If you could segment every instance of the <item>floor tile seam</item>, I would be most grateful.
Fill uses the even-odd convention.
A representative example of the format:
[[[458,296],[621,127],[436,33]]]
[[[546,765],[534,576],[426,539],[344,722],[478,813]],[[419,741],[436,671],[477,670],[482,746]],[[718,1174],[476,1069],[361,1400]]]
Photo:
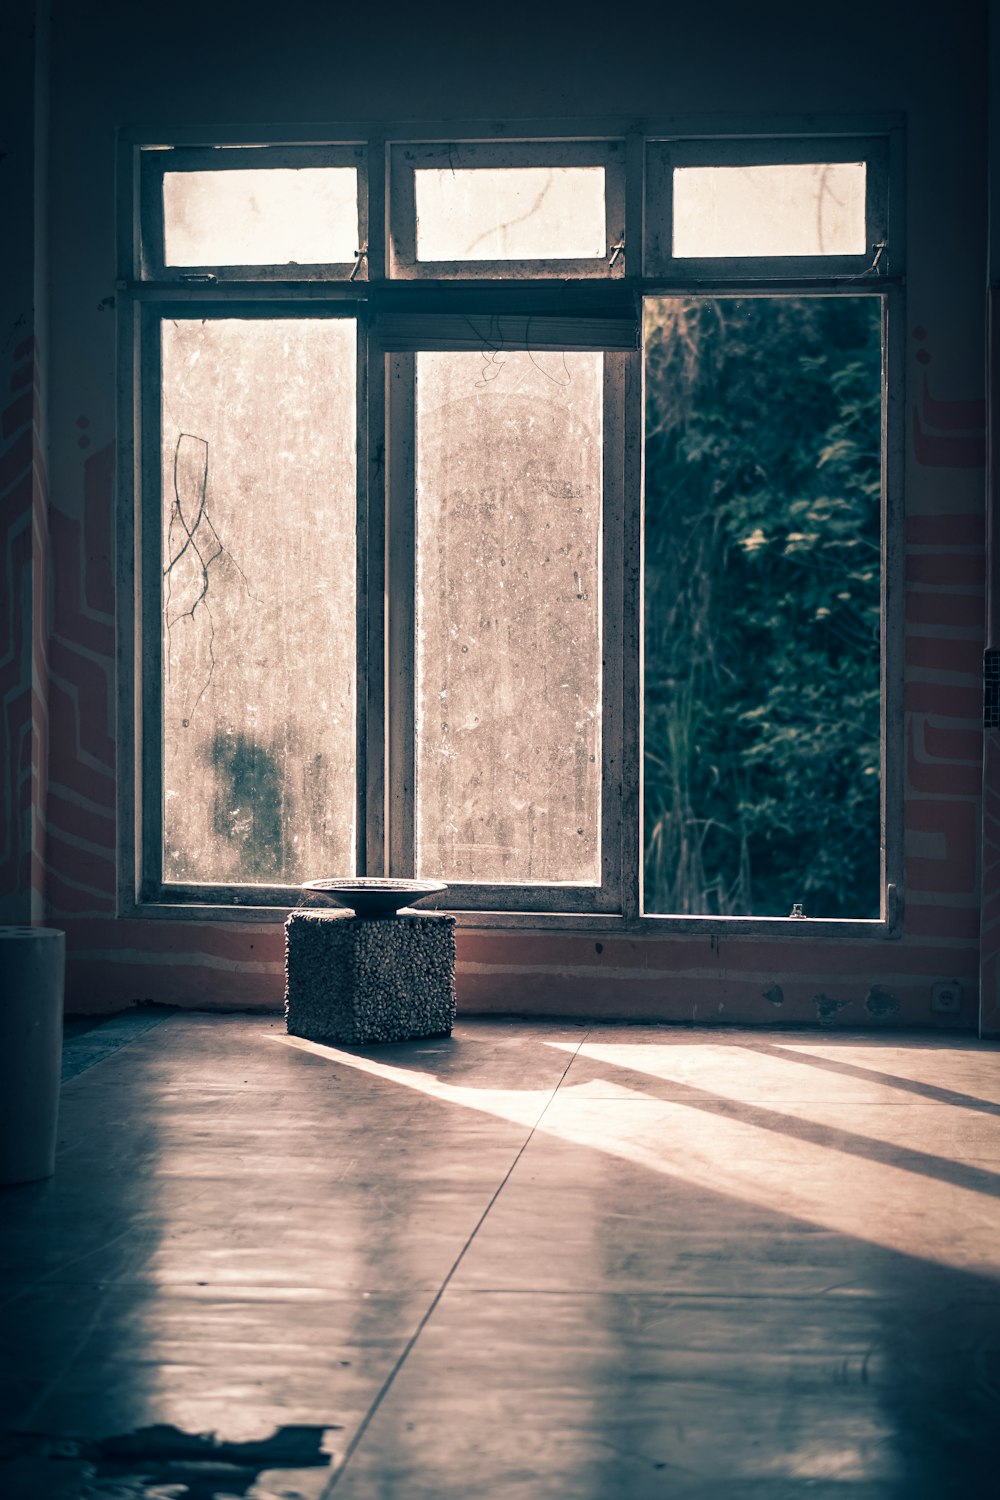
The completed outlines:
[[[589,1029],[582,1032],[576,1047],[570,1053],[558,1080],[549,1093],[508,1168],[486,1205],[413,1332],[377,1393],[367,1412],[346,1447],[344,1457],[322,1492],[321,1500],[329,1500],[340,1481],[375,1417],[440,1302],[482,1226],[525,1152],[589,1033]]]
[[[800,1098],[769,1093],[741,1097],[713,1093],[709,1099],[698,1099],[699,1106],[724,1107],[766,1106],[775,1110],[795,1106],[824,1107],[843,1106],[900,1110],[951,1110],[964,1119],[967,1114],[980,1114],[1000,1119],[1000,1102],[984,1101],[984,1106],[974,1108],[952,1101],[931,1099],[867,1098],[844,1094],[810,1094]],[[639,1096],[640,1090],[633,1090],[627,1098],[621,1092],[599,1093],[582,1091],[587,1085],[572,1084],[560,1090],[562,1099],[574,1103],[612,1105],[623,1107],[642,1107],[663,1103],[688,1102],[691,1090],[704,1088],[704,1079],[701,1083],[680,1081],[676,1085],[677,1092],[668,1092],[670,1085],[664,1084],[663,1092]]]
[[[438,1281],[429,1279],[426,1285],[410,1285],[399,1291],[389,1286],[370,1288],[354,1293],[351,1288],[334,1285],[326,1286],[301,1282],[269,1283],[208,1283],[196,1290],[206,1293],[206,1302],[235,1300],[228,1294],[233,1290],[275,1294],[266,1298],[262,1296],[245,1299],[249,1305],[271,1301],[289,1304],[297,1297],[308,1296],[312,1303],[334,1298],[346,1301],[352,1298],[373,1302],[382,1299],[420,1299],[439,1290]],[[0,1305],[0,1312],[30,1292],[52,1287],[66,1290],[87,1287],[107,1288],[121,1294],[134,1292],[142,1296],[147,1290],[152,1301],[162,1293],[175,1297],[197,1285],[189,1279],[174,1281],[143,1278],[118,1278],[102,1276],[86,1280],[64,1280],[48,1274],[27,1283]]]
[[[287,1307],[298,1305],[320,1306],[331,1303],[346,1306],[361,1304],[375,1305],[416,1301],[435,1289],[436,1283],[421,1287],[410,1287],[402,1291],[386,1288],[362,1291],[349,1288],[311,1286],[304,1283],[271,1286],[249,1283],[198,1286],[189,1280],[172,1282],[110,1278],[79,1280],[42,1276],[23,1286],[0,1306],[0,1311],[33,1293],[51,1290],[74,1291],[89,1288],[121,1294],[127,1293],[157,1301],[165,1296],[171,1302],[185,1301],[207,1307],[236,1304],[249,1308]]]
[[[751,1302],[799,1304],[819,1303],[841,1306],[846,1303],[867,1307],[874,1305],[910,1305],[913,1296],[907,1293],[835,1291],[831,1289],[797,1293],[729,1293],[675,1289],[663,1286],[581,1287],[570,1290],[559,1288],[450,1285],[441,1300],[478,1297],[539,1298],[590,1301],[609,1298],[636,1301],[650,1300],[730,1306]],[[1000,1284],[993,1298],[975,1294],[963,1299],[978,1305],[983,1302],[1000,1304]]]
[[[740,1024],[731,1020],[715,1024],[708,1022],[678,1022],[655,1019],[647,1020],[596,1019],[587,1023],[600,1037],[619,1032],[635,1036],[659,1034],[685,1044],[683,1039],[707,1037],[713,1039],[736,1038],[748,1047],[773,1045],[783,1037],[787,1046],[797,1043],[806,1046],[835,1050],[860,1044],[870,1048],[881,1046],[903,1050],[922,1047],[979,1051],[980,1047],[1000,1047],[1000,1043],[989,1039],[979,1040],[971,1030],[916,1025],[877,1030],[870,1025],[840,1025],[835,1028],[823,1027],[814,1022],[763,1024]],[[476,1020],[475,1015],[467,1015],[466,1020]]]

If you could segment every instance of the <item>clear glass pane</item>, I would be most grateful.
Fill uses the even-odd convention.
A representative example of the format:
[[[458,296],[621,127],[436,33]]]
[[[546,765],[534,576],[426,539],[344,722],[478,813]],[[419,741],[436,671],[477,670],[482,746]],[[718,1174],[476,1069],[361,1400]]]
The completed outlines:
[[[163,178],[164,236],[164,264],[171,266],[224,266],[342,264],[354,261],[358,245],[357,169],[349,168],[275,168],[166,172]]]
[[[866,168],[862,162],[761,165],[734,167],[677,167],[673,173],[673,253],[675,257],[707,257],[860,255],[866,250],[865,194]]]
[[[876,918],[880,904],[881,299],[855,298],[650,298],[646,304],[644,771],[646,911],[788,917],[798,902],[807,917]]]
[[[416,258],[423,261],[463,261],[595,258],[607,254],[605,218],[605,174],[604,167],[478,168],[453,170],[449,168],[415,170]]]
[[[416,814],[418,874],[454,881],[503,883],[600,882],[602,392],[603,355],[591,353],[503,353],[422,353],[417,358]]]
[[[268,319],[170,320],[162,322],[164,877],[173,881],[287,883],[355,869],[355,743],[356,325],[352,319]]]

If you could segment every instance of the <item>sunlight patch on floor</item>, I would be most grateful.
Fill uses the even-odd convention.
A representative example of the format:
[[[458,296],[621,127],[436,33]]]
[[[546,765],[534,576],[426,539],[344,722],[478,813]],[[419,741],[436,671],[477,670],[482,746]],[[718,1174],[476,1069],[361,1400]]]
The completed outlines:
[[[788,1079],[802,1071],[795,1061],[717,1045],[583,1044],[562,1089],[486,1089],[448,1082],[430,1073],[280,1034],[273,1038],[300,1051],[460,1106],[539,1130],[568,1143],[629,1161],[666,1176],[901,1253],[958,1269],[997,1275],[997,1256],[985,1246],[1000,1242],[1000,1202],[991,1193],[920,1173],[919,1191],[914,1193],[914,1171],[896,1164],[891,1155],[907,1150],[904,1144],[854,1134],[854,1139],[885,1153],[887,1160],[873,1160],[850,1149],[851,1106],[845,1100],[842,1143],[803,1139],[797,1129],[817,1130],[810,1117],[816,1107],[804,1089],[793,1088],[794,1102],[788,1101]],[[573,1071],[589,1063],[608,1066],[611,1092],[588,1098],[573,1086]],[[677,1084],[681,1097],[662,1099],[613,1078],[614,1068]],[[745,1076],[759,1105],[745,1100],[730,1076],[733,1067],[743,1070],[743,1056],[751,1067]],[[837,1099],[838,1077],[830,1073],[822,1091],[828,1109]],[[579,1044],[550,1041],[543,1044],[574,1053]],[[961,1112],[937,1104],[943,1123]],[[766,1125],[754,1122],[754,1110],[769,1117]],[[982,1231],[991,1220],[997,1225],[992,1237]],[[963,1172],[961,1162],[950,1165],[957,1177]],[[685,1084],[698,1096],[684,1099]]]

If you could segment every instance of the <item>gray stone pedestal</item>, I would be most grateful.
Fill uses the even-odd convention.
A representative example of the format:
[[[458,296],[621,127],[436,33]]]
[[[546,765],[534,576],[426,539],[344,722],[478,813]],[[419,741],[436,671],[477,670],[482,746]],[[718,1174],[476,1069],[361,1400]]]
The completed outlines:
[[[454,1022],[455,918],[439,913],[402,912],[392,917],[360,918],[347,910],[293,910],[286,922],[286,1017],[288,1033],[319,1042],[352,1045],[405,1040],[451,1033]]]

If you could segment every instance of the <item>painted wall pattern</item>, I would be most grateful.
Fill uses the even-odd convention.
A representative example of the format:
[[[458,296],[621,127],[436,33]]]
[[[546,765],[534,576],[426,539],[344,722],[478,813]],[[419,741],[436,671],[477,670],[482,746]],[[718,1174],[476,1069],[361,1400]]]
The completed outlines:
[[[985,1035],[1000,1036],[1000,731],[992,730],[985,735],[986,746],[983,791],[983,892],[980,933],[980,980],[982,992],[982,1028]]]
[[[994,287],[988,293],[988,379],[990,431],[987,503],[990,509],[988,587],[993,595],[988,601],[987,659],[984,663],[982,819],[982,896],[979,939],[981,1014],[982,1033],[1000,1037],[1000,732],[998,711],[1000,663],[998,631],[1000,627],[1000,560],[994,552],[1000,540],[1000,334],[1000,290]]]
[[[955,978],[962,984],[964,1024],[975,1024],[978,994],[981,810],[983,763],[982,706],[982,656],[985,633],[985,507],[972,512],[941,511],[907,516],[906,530],[905,654],[906,786],[904,809],[907,938],[918,942],[949,941]],[[985,399],[943,399],[931,381],[932,340],[923,326],[913,328],[914,357],[910,384],[916,395],[911,408],[912,458],[917,470],[929,471],[921,481],[920,492],[949,495],[949,481],[964,470],[985,478],[987,417]],[[926,1020],[926,996],[915,1017]]]
[[[42,918],[44,881],[44,796],[47,740],[46,705],[48,673],[45,621],[48,556],[48,490],[41,431],[41,375],[34,337],[28,335],[14,345],[5,402],[0,412],[0,779],[0,919],[20,923]],[[18,321],[20,333],[29,324],[23,315]]]
[[[51,736],[48,825],[47,902],[54,918],[112,915],[115,909],[115,644],[112,535],[114,446],[106,444],[82,464],[82,511],[79,520],[53,504],[50,523],[53,584],[49,651]]]

